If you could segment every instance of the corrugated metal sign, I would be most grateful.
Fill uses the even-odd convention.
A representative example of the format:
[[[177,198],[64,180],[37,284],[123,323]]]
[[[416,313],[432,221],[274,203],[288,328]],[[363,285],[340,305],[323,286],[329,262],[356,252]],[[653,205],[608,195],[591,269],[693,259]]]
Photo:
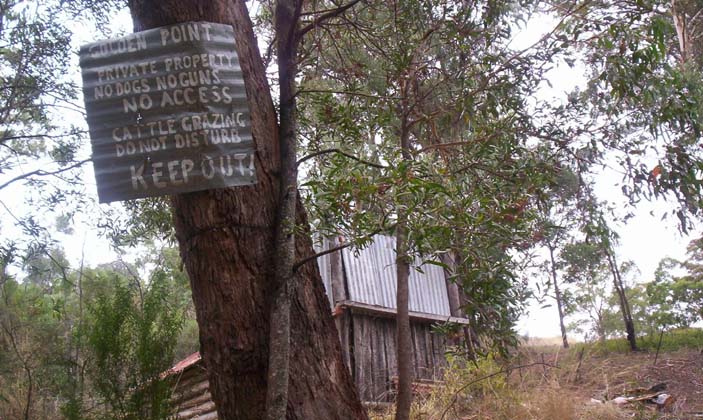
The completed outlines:
[[[204,22],[191,22],[143,31],[120,38],[83,45],[80,50],[84,95],[100,202],[105,202],[194,191],[255,183],[254,150],[244,84],[234,44],[234,34],[231,26]]]

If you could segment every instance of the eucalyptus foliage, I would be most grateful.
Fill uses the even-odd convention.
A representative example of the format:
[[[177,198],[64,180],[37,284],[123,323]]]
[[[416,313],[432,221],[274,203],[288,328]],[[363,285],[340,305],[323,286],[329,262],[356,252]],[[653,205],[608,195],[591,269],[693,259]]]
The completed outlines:
[[[301,72],[301,133],[311,158],[303,185],[306,202],[321,233],[342,235],[360,247],[371,233],[392,230],[399,211],[407,212],[411,252],[432,261],[440,254],[449,255],[452,262],[448,267],[466,295],[465,310],[476,332],[502,346],[514,342],[512,328],[522,310],[526,287],[515,275],[520,261],[517,254],[535,241],[535,202],[539,191],[556,181],[558,157],[533,143],[537,120],[528,100],[543,80],[547,64],[560,50],[546,38],[525,51],[511,48],[515,29],[535,5],[528,2],[470,2],[416,1],[361,4],[348,11],[337,25],[329,25],[312,32],[307,41]],[[402,160],[398,137],[404,129],[410,130],[411,160]]]
[[[571,65],[580,62],[587,71],[585,87],[573,91],[568,102],[553,109],[552,118],[543,131],[543,136],[567,143],[578,158],[591,163],[603,164],[616,160],[623,173],[622,190],[633,205],[644,198],[668,197],[676,204],[665,216],[675,216],[684,233],[699,214],[702,203],[703,151],[700,146],[702,117],[703,91],[701,68],[701,2],[693,0],[673,1],[646,0],[633,2],[608,1],[555,3],[552,10],[562,18],[565,30],[561,42],[582,60],[572,60]]]

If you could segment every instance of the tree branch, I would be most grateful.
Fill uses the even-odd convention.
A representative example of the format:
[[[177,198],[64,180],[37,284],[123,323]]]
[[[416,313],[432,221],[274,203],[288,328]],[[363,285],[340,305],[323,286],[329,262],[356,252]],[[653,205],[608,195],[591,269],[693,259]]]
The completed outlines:
[[[361,163],[370,166],[381,169],[386,169],[387,167],[383,165],[378,164],[364,160],[353,155],[336,148],[326,149],[315,152],[306,156],[297,161],[297,166],[308,160],[321,155],[331,153],[336,153],[344,156]]]
[[[84,134],[88,133],[88,131],[82,130],[81,131],[71,132],[62,134],[54,135],[44,134],[22,135],[8,136],[4,136],[0,137],[0,142],[4,142],[8,141],[24,139],[41,139],[41,138],[45,139],[62,138],[67,137]]]
[[[448,147],[469,145],[474,144],[485,141],[490,140],[495,137],[499,133],[493,133],[483,137],[477,138],[467,141],[460,141],[444,143],[439,143],[425,146],[417,152],[421,153],[434,149],[443,149]]]
[[[363,97],[373,99],[389,99],[396,100],[403,99],[399,97],[383,96],[374,95],[359,92],[345,91],[332,90],[318,89],[300,89],[296,92],[296,96],[306,93],[325,93],[346,95]]]
[[[56,170],[56,171],[47,172],[43,170],[37,170],[26,173],[18,176],[0,185],[0,190],[1,190],[13,183],[33,176],[50,176],[59,174],[67,171],[81,166],[92,159],[86,159],[81,161],[77,162],[70,166]]]
[[[352,1],[335,9],[332,9],[320,15],[307,25],[305,26],[299,31],[298,36],[302,37],[308,32],[321,24],[325,21],[338,16],[342,14],[352,7],[357,4],[361,0],[352,0]]]
[[[294,264],[293,268],[293,272],[295,272],[301,267],[307,263],[316,259],[322,256],[336,252],[344,249],[354,244],[351,242],[346,242],[348,243],[341,244],[335,247],[317,253],[305,258]],[[366,238],[370,238],[380,233],[393,227],[394,226],[390,226],[385,228],[380,228],[371,233],[365,236]]]

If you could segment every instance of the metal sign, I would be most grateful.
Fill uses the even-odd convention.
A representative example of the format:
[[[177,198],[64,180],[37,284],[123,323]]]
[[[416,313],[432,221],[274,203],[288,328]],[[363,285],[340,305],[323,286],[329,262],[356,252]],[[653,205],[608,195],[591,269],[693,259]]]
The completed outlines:
[[[93,153],[93,159],[100,202],[106,202],[187,192],[255,183],[255,150],[251,134],[250,119],[243,78],[234,46],[234,34],[231,26],[205,22],[190,22],[135,33],[124,37],[83,45],[80,50],[84,97]]]

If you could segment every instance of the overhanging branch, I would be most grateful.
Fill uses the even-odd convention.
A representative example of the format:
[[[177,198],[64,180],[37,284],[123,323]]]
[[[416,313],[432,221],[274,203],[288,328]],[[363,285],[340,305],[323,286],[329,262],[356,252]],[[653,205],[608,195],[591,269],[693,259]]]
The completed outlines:
[[[306,33],[320,25],[325,21],[333,18],[339,16],[355,5],[361,1],[359,0],[352,0],[350,2],[335,9],[332,9],[322,14],[301,29],[298,34],[300,38],[306,34]]]
[[[331,149],[326,149],[315,152],[304,157],[299,160],[296,165],[298,166],[304,162],[315,157],[325,154],[332,153],[336,153],[344,156],[361,163],[370,166],[381,169],[386,169],[386,166],[364,160],[353,155],[336,148]]]
[[[89,162],[92,159],[87,159],[77,162],[70,166],[53,171],[48,172],[43,170],[37,170],[25,173],[26,174],[19,175],[8,181],[0,185],[0,190],[1,190],[13,183],[33,176],[51,176],[59,174],[81,166],[85,163]]]

